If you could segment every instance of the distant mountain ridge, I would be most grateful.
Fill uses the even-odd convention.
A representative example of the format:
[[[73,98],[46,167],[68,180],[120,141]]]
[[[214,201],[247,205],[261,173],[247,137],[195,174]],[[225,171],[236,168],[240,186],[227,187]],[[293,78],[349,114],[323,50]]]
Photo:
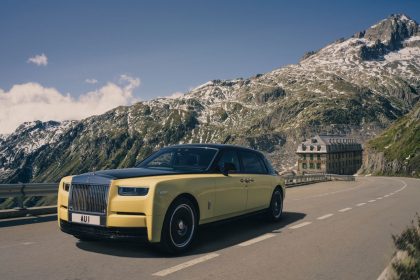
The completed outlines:
[[[398,14],[390,16],[364,31],[356,33],[353,37],[339,40],[315,52],[307,53],[298,64],[291,65],[246,79],[224,80],[214,80],[206,83],[177,98],[161,98],[111,110],[102,115],[90,117],[84,120],[60,123],[56,122],[34,122],[24,124],[5,139],[0,139],[0,182],[57,181],[61,176],[97,169],[133,166],[135,162],[160,147],[177,143],[224,142],[249,146],[264,151],[279,169],[292,168],[296,161],[294,152],[299,141],[318,132],[334,132],[348,134],[363,141],[372,138],[390,125],[393,121],[409,112],[418,101],[420,92],[420,36],[419,25],[407,16]]]

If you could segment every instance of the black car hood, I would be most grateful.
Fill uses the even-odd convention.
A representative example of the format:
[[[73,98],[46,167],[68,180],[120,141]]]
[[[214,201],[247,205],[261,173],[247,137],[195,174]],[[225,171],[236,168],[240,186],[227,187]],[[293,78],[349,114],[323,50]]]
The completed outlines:
[[[128,178],[141,177],[163,175],[182,174],[187,172],[169,171],[152,169],[140,168],[124,168],[126,169],[121,169],[101,170],[101,171],[85,173],[80,175],[73,176],[72,183],[87,184],[87,183],[94,184],[109,184],[110,181],[116,179],[124,179]]]
[[[104,170],[96,172],[95,171],[95,175],[110,177],[112,177],[115,179],[121,179],[137,177],[152,176],[159,175],[163,175],[178,174],[181,172],[152,169],[140,168],[127,168],[123,169],[118,169]]]

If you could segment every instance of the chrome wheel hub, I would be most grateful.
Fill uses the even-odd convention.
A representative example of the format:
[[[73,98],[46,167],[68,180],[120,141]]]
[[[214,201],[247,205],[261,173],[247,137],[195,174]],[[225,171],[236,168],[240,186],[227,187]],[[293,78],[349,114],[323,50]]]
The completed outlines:
[[[180,230],[184,229],[185,225],[184,227],[184,223],[181,219],[178,224],[178,226]]]
[[[187,232],[188,230],[188,226],[183,222],[185,221],[181,220],[178,223],[178,228],[177,232],[180,236],[184,236]]]

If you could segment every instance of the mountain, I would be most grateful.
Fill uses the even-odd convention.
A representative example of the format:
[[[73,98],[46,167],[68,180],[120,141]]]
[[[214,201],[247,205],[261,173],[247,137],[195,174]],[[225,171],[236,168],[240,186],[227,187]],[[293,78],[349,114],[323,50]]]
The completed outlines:
[[[16,174],[31,174],[42,168],[43,161],[39,162],[41,166],[33,164],[39,154],[44,155],[44,151],[48,150],[52,147],[57,145],[67,137],[68,137],[67,132],[77,122],[73,121],[60,122],[52,121],[46,122],[36,121],[34,122],[28,122],[24,123],[17,128],[13,134],[5,135],[2,139],[0,136],[0,180],[5,180],[5,178],[10,178],[13,182],[13,176]],[[20,177],[14,182],[27,182],[31,179],[24,177]]]
[[[56,122],[34,122],[24,124],[0,143],[0,182],[57,181],[61,176],[97,169],[133,166],[139,160],[160,147],[178,143],[213,142],[224,142],[249,146],[265,152],[279,170],[292,168],[296,161],[295,150],[298,143],[314,133],[323,132],[347,134],[364,142],[378,134],[412,109],[419,100],[420,86],[420,34],[419,25],[407,16],[398,14],[390,16],[371,27],[348,38],[338,40],[317,51],[308,52],[298,64],[288,66],[245,79],[215,80],[208,82],[175,99],[163,98],[142,102],[126,107],[119,107],[100,115],[77,121],[60,123]]]
[[[363,164],[361,173],[379,175],[399,175],[420,177],[420,101],[411,112],[399,119],[394,123],[379,136],[367,142]]]

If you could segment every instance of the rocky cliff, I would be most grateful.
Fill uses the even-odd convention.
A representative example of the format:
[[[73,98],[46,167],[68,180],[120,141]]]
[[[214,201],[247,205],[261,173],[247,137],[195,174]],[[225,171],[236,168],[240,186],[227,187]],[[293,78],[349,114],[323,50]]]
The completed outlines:
[[[378,175],[409,176],[420,177],[420,102],[410,113],[399,119],[387,129],[382,134],[367,142],[365,152],[362,168],[359,173]]]

